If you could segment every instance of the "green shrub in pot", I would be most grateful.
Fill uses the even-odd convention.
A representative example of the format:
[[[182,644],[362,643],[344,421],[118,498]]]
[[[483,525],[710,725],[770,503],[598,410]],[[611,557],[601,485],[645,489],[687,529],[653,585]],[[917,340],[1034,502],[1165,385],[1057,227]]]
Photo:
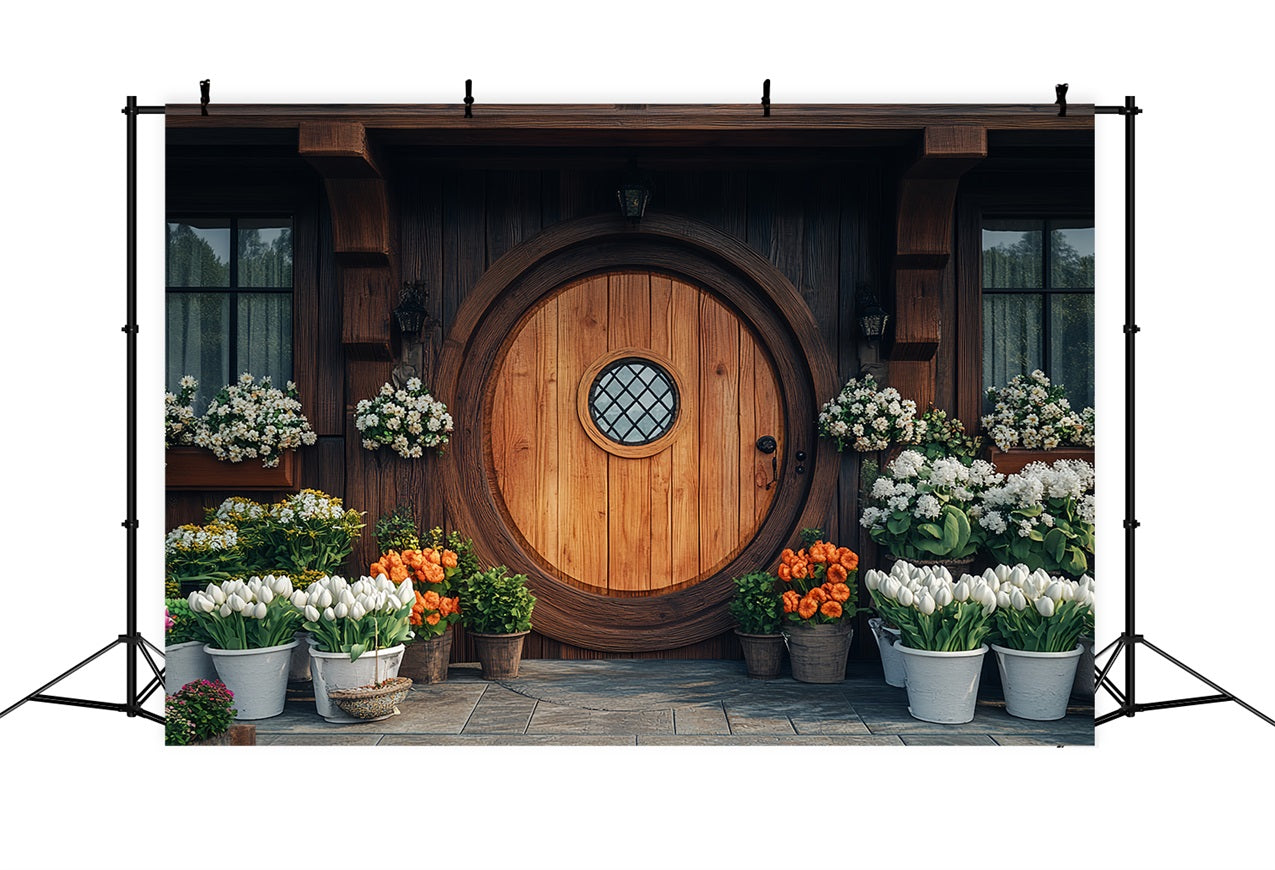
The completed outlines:
[[[465,578],[459,583],[462,623],[467,631],[485,634],[509,634],[531,630],[531,617],[536,599],[525,585],[527,578],[521,574],[509,574],[506,566],[497,566]]]

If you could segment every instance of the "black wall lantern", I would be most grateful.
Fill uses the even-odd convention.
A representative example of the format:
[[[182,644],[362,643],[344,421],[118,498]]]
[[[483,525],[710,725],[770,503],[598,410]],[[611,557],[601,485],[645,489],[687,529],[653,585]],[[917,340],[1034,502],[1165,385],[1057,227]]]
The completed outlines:
[[[404,338],[415,338],[429,319],[425,305],[429,292],[424,281],[408,282],[404,281],[400,296],[400,303],[392,312]]]
[[[864,339],[870,342],[877,342],[881,340],[885,333],[889,318],[888,313],[880,306],[875,295],[866,284],[859,284],[857,298],[857,307],[858,311],[857,320],[860,333]]]
[[[645,209],[649,202],[651,194],[651,189],[647,180],[638,173],[636,162],[631,161],[625,179],[617,190],[617,197],[622,214],[627,219],[633,222],[637,222],[643,217]]]

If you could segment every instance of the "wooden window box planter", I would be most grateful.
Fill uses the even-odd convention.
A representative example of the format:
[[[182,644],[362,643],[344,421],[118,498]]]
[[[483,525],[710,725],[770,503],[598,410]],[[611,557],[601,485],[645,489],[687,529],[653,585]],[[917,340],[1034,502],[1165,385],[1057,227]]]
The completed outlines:
[[[1031,462],[1043,462],[1049,465],[1059,460],[1082,460],[1094,465],[1094,450],[1090,448],[1058,448],[1051,450],[1032,450],[1017,448],[1006,451],[1002,451],[990,444],[983,451],[984,457],[993,464],[998,472],[1009,475],[1020,472]]]
[[[283,454],[277,467],[270,468],[263,467],[259,458],[235,463],[217,459],[211,451],[195,447],[176,447],[166,449],[166,488],[172,490],[298,491],[297,459],[295,450],[289,450]]]

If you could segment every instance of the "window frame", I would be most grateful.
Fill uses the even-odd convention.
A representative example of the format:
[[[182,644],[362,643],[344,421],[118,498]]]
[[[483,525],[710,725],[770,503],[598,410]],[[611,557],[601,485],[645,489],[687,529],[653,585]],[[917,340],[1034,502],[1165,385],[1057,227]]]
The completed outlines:
[[[260,293],[287,294],[291,300],[290,380],[295,380],[296,366],[297,217],[295,213],[279,210],[228,209],[217,210],[175,209],[166,211],[165,224],[180,223],[190,220],[225,220],[229,222],[230,242],[227,286],[173,286],[167,284],[167,264],[165,278],[165,308],[170,294],[225,293],[229,301],[227,325],[227,348],[228,370],[225,383],[233,383],[241,370],[238,364],[239,326],[238,298],[240,293]],[[242,286],[238,284],[239,260],[239,222],[243,220],[287,220],[292,240],[291,284],[286,287],[270,287]]]
[[[977,432],[981,424],[983,400],[983,321],[982,231],[984,220],[991,219],[1074,220],[1087,218],[1094,221],[1096,215],[1091,176],[1084,176],[1084,184],[1069,184],[1065,178],[1053,178],[1050,184],[1013,179],[1003,179],[994,184],[986,180],[980,185],[976,182],[958,196],[957,247],[957,294],[958,302],[956,352],[957,380],[957,414],[969,432]],[[1049,295],[1048,287],[1022,291]],[[1052,292],[1097,292],[1065,288]],[[1042,257],[1047,255],[1047,240],[1042,238]],[[1048,283],[1046,275],[1042,274],[1042,286]],[[1042,268],[1048,270],[1048,261],[1043,259]],[[1050,340],[1046,333],[1041,341]]]

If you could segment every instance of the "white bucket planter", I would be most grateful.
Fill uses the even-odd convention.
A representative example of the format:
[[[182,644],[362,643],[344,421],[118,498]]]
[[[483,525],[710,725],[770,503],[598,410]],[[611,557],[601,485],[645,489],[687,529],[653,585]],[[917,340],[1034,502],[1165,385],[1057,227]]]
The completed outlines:
[[[985,644],[972,651],[941,652],[918,650],[903,646],[900,640],[894,647],[903,657],[906,675],[909,711],[912,716],[923,721],[945,724],[959,724],[973,721],[983,659],[989,647]]]
[[[868,620],[868,625],[878,645],[883,668],[884,680],[889,686],[902,687],[906,686],[906,675],[902,655],[894,647],[894,642],[900,640],[901,635],[899,630],[887,627],[881,618],[875,617]]]
[[[164,660],[164,682],[166,694],[174,694],[189,682],[202,679],[213,681],[219,678],[212,659],[204,650],[204,643],[198,640],[172,645],[166,645]]]
[[[1076,673],[1072,688],[1072,694],[1079,698],[1092,699],[1095,693],[1095,680],[1094,637],[1080,637],[1079,642],[1083,649],[1077,664]]]
[[[1069,652],[1029,652],[993,645],[999,665],[1008,713],[1019,718],[1042,721],[1059,720],[1066,715],[1067,705],[1076,673],[1077,664],[1083,650],[1079,644]]]
[[[306,631],[299,631],[294,634],[294,638],[299,642],[292,652],[288,678],[290,682],[308,682],[312,680],[309,651],[310,647],[309,643],[310,633]]]
[[[317,711],[326,721],[334,723],[347,723],[378,720],[361,720],[342,711],[328,696],[330,690],[355,688],[397,676],[406,647],[402,644],[374,652],[365,652],[355,661],[351,663],[349,654],[344,652],[332,653],[319,651],[311,641],[310,648],[312,678]]]
[[[253,720],[278,716],[283,710],[286,699],[287,681],[292,650],[298,643],[295,639],[287,644],[259,649],[237,650],[221,650],[206,646],[206,650],[213,659],[221,680],[233,694],[238,720]]]

